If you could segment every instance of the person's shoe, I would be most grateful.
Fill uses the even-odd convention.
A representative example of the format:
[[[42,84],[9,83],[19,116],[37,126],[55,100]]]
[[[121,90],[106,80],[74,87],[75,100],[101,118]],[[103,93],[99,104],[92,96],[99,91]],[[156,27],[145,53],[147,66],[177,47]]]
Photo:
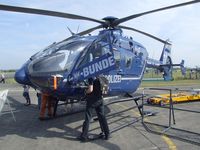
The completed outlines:
[[[76,138],[82,142],[86,142],[89,141],[88,137],[79,136]]]
[[[101,132],[98,136],[99,136],[99,138],[106,140],[108,140],[110,138],[110,134],[105,134]]]
[[[25,103],[27,104],[23,104],[26,106],[31,105],[29,103]]]
[[[104,139],[107,140],[109,140],[110,136],[110,134],[105,134],[105,135]]]
[[[49,118],[50,116],[50,118],[53,117],[53,114],[49,113],[47,114]]]
[[[41,121],[43,121],[47,118],[44,117],[40,117],[38,119]]]
[[[102,139],[106,138],[105,137],[105,136],[102,132],[100,133],[99,133],[98,137]]]

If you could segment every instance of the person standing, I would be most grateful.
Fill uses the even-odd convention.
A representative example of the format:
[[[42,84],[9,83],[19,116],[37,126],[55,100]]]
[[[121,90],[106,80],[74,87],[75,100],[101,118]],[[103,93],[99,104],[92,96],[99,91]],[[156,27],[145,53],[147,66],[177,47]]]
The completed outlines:
[[[6,84],[5,83],[5,75],[3,73],[1,74],[0,83]]]
[[[107,122],[104,111],[104,107],[103,100],[102,92],[100,79],[97,77],[94,81],[92,78],[88,79],[88,84],[89,82],[88,88],[86,91],[86,99],[87,103],[86,104],[85,117],[85,121],[83,122],[82,131],[81,135],[77,138],[83,142],[84,142],[90,139],[88,139],[88,135],[89,125],[92,118],[92,110],[95,109],[99,122],[102,132],[101,134],[100,132],[101,137],[104,137],[105,140],[108,140],[110,132],[109,133],[109,128]]]
[[[48,118],[45,117],[46,105],[48,109],[48,115],[47,113],[48,117],[53,117],[53,109],[52,111],[53,107],[53,97],[50,95],[45,93],[41,93],[41,100],[40,111],[39,118],[40,120],[44,120]]]
[[[26,103],[24,105],[26,106],[31,105],[31,100],[30,99],[29,92],[30,86],[26,85],[23,85],[24,91],[23,90],[23,95],[26,100]]]
[[[38,108],[40,111],[41,103],[42,95],[40,91],[37,91],[36,95],[38,100]]]
[[[5,85],[5,76],[6,75],[2,74],[2,81]]]

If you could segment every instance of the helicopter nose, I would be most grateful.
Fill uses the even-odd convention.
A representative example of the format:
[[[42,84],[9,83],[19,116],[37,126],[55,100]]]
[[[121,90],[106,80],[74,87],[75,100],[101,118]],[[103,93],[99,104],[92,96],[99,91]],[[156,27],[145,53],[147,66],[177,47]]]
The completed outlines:
[[[25,70],[25,66],[23,66],[23,67],[16,71],[15,76],[15,81],[19,83],[20,84],[22,84],[31,85],[31,84],[30,80],[29,80]]]

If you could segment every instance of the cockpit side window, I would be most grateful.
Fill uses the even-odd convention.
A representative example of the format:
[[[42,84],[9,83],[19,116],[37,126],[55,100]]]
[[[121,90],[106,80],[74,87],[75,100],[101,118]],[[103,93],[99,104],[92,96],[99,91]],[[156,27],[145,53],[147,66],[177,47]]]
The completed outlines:
[[[120,67],[121,55],[119,51],[115,48],[114,49],[113,53],[114,51],[114,57],[116,65],[116,68],[119,69]]]
[[[125,63],[126,67],[126,68],[130,68],[132,64],[132,55],[126,55],[125,57],[125,61],[126,65]]]

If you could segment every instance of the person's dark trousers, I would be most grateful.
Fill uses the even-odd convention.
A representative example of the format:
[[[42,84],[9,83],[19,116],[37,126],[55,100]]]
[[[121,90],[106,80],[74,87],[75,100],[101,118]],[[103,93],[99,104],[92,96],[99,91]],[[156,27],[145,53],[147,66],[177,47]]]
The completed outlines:
[[[39,93],[37,93],[38,103],[38,108],[40,111],[41,103],[42,99],[41,101],[42,95]]]
[[[27,104],[28,104],[32,103],[30,102],[30,98],[29,93],[25,92],[24,91],[24,96],[27,102]]]
[[[106,118],[104,112],[104,107],[103,103],[95,107],[96,114],[97,114],[100,126],[102,131],[105,135],[105,137],[108,137],[109,135],[109,129]],[[83,124],[82,132],[81,137],[87,139],[88,135],[89,125],[92,118],[92,109],[95,109],[92,106],[88,105],[86,106],[85,115],[85,120]]]
[[[92,107],[87,105],[86,107],[85,114],[85,120],[83,124],[82,132],[81,137],[86,139],[88,136],[89,125],[92,118]]]
[[[107,121],[105,116],[104,109],[104,105],[102,104],[96,107],[95,108],[98,118],[100,126],[102,131],[105,135],[105,137],[108,137],[109,135],[109,129]]]
[[[31,102],[30,101],[30,97],[28,93],[27,94],[27,103],[30,104]]]

